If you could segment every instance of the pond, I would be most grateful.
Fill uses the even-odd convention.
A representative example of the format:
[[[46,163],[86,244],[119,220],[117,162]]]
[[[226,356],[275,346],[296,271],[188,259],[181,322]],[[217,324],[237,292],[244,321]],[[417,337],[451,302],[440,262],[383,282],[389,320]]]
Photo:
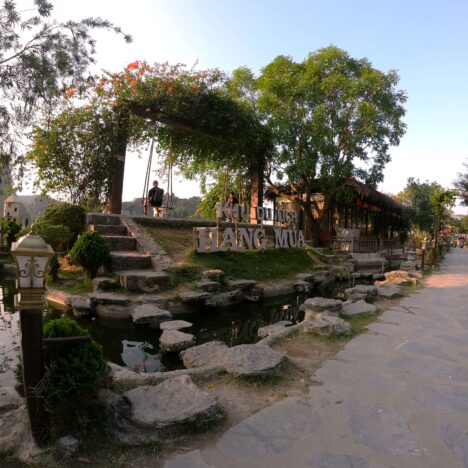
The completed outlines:
[[[259,328],[283,320],[289,320],[294,323],[303,320],[304,313],[299,311],[299,305],[305,300],[306,296],[294,296],[287,299],[283,297],[280,301],[260,304],[245,304],[224,308],[200,310],[191,314],[178,315],[174,318],[190,321],[194,325],[187,331],[196,337],[197,345],[213,340],[221,340],[231,347],[239,344],[254,343],[258,341],[257,332]],[[76,319],[79,324],[88,330],[93,338],[103,346],[105,357],[112,362],[143,372],[151,372],[178,369],[184,367],[176,354],[159,353],[159,338],[162,331],[134,326],[131,320],[106,320],[94,315]],[[0,332],[0,383],[14,384],[13,370],[17,362],[19,351],[19,336],[18,313],[13,310],[14,290],[14,280],[3,278],[0,282],[0,317],[1,321]],[[50,307],[45,316],[45,321],[68,314],[68,312]],[[336,296],[336,291],[329,295]]]

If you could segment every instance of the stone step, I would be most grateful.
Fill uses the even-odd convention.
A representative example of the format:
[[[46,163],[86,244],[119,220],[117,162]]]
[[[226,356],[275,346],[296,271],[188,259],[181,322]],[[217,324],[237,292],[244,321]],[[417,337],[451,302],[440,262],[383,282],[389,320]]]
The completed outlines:
[[[170,285],[170,276],[165,272],[154,271],[149,269],[143,270],[138,270],[129,270],[116,272],[120,279],[120,284],[128,290],[135,291],[142,291],[148,293],[154,293]]]
[[[92,224],[88,226],[89,230],[98,232],[99,234],[104,235],[126,235],[127,233],[127,229],[125,226],[121,225],[116,225],[96,224]]]
[[[122,251],[112,252],[111,250],[111,259],[110,266],[113,271],[132,270],[151,269],[151,256],[146,254],[141,254],[137,252],[133,251]]]
[[[92,213],[87,213],[87,225],[92,224],[97,225],[95,224],[106,225],[121,225],[121,215],[112,214]]]
[[[120,235],[103,235],[103,237],[109,247],[111,251],[132,251],[137,250],[137,243],[135,238],[130,236]]]

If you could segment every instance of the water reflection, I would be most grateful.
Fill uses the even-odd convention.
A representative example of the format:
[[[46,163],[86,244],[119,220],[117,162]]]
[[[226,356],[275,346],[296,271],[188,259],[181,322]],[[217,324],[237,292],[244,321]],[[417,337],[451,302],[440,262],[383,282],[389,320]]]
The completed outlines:
[[[125,365],[139,372],[153,372],[164,371],[165,369],[160,360],[160,356],[157,354],[152,354],[147,350],[152,350],[153,346],[147,342],[139,342],[124,340],[122,342],[122,350],[121,359]]]

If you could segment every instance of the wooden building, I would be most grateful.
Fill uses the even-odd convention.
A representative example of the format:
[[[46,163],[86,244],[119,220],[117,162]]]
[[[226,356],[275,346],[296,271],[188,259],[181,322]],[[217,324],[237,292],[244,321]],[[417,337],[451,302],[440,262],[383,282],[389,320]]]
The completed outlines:
[[[374,252],[384,249],[396,248],[400,246],[400,233],[406,230],[406,224],[403,215],[403,206],[394,199],[351,178],[345,181],[346,195],[337,201],[334,207],[329,209],[320,216],[318,211],[314,208],[314,218],[319,221],[317,237],[316,241],[319,246],[332,248],[350,252]],[[266,193],[266,198],[273,202],[275,208],[298,211],[300,220],[298,228],[305,230],[306,239],[312,239],[312,227],[306,225],[305,218],[302,208],[304,195],[293,191],[289,185],[269,187]],[[323,209],[324,199],[322,193],[312,193],[312,198],[317,204],[319,209]]]

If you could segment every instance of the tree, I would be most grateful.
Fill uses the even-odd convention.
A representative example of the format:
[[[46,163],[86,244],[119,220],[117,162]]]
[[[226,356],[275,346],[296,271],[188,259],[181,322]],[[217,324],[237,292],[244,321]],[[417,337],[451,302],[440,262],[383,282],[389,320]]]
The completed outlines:
[[[89,109],[67,109],[52,122],[51,127],[58,129],[57,146],[53,132],[46,128],[36,131],[37,136],[31,155],[43,169],[39,174],[45,188],[63,187],[70,161],[84,161],[85,157],[82,149],[86,146],[92,150],[93,171],[105,171],[109,173],[107,192],[110,200],[110,211],[117,214],[121,211],[123,176],[127,148],[130,144],[137,148],[155,138],[159,154],[166,154],[169,148],[173,151],[178,168],[187,177],[227,168],[238,171],[249,167],[262,159],[272,148],[269,132],[251,111],[233,100],[226,92],[224,75],[217,70],[194,71],[179,65],[157,64],[153,66],[138,61],[130,64],[120,73],[107,74],[95,85],[89,87],[87,93]],[[83,190],[75,178],[72,182],[74,192],[78,195]],[[88,122],[87,111],[95,114]],[[58,170],[48,172],[48,165]],[[50,185],[51,177],[55,181]]]
[[[121,29],[110,22],[100,18],[87,18],[80,21],[59,22],[51,18],[53,7],[52,3],[46,0],[34,0],[34,8],[19,11],[13,0],[5,0],[0,8],[0,154],[3,164],[18,155],[30,125],[49,114],[63,103],[63,98],[82,92],[91,78],[88,72],[88,66],[94,62],[95,48],[95,39],[91,36],[94,29],[107,29],[122,35],[127,42],[131,41],[131,37],[122,33]]]
[[[342,189],[344,180],[353,176],[370,185],[374,186],[383,179],[383,169],[390,159],[389,146],[398,144],[406,129],[402,119],[405,113],[403,105],[406,100],[405,92],[397,89],[399,78],[394,70],[384,73],[374,68],[367,59],[354,59],[341,49],[331,46],[312,53],[302,62],[296,62],[289,57],[279,56],[262,69],[260,76],[254,80],[248,70],[240,69],[234,73],[230,91],[246,105],[255,106],[272,133],[277,152],[277,156],[272,167],[272,172],[280,176],[285,174],[294,191],[298,194],[307,218],[312,221],[314,208],[320,216],[333,206]],[[325,202],[323,208],[313,201],[311,195],[318,190],[325,195]]]
[[[458,195],[462,200],[462,204],[466,206],[468,206],[468,163],[464,163],[464,168],[465,166],[466,172],[464,173],[458,173],[458,176],[456,181],[455,182],[455,186],[458,191]]]
[[[108,170],[111,166],[111,151],[116,135],[115,115],[110,109],[93,106],[87,106],[80,108],[69,108],[50,121],[48,126],[44,128],[37,127],[34,131],[31,151],[27,155],[27,159],[33,163],[37,170],[36,186],[41,189],[42,194],[50,194],[58,198],[64,198],[74,204],[78,204],[91,209],[102,206],[109,197],[112,171]]]

